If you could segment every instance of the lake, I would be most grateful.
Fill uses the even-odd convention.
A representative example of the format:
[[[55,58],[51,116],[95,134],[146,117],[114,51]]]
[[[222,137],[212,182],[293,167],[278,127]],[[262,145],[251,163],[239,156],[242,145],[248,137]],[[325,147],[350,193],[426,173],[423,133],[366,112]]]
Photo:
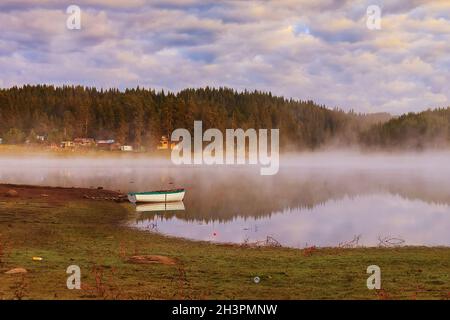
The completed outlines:
[[[187,192],[183,203],[166,206],[156,205],[138,206],[132,220],[123,222],[130,227],[189,239],[228,243],[263,243],[267,241],[285,246],[301,248],[311,246],[384,246],[405,245],[450,246],[450,154],[445,152],[410,153],[398,154],[381,153],[361,154],[357,152],[319,152],[281,156],[279,173],[274,176],[259,176],[259,167],[247,166],[195,166],[183,167],[175,166],[166,160],[140,157],[96,158],[49,157],[39,156],[18,157],[4,156],[0,158],[0,182],[5,183],[28,184],[70,187],[98,187],[125,192],[184,187]]]

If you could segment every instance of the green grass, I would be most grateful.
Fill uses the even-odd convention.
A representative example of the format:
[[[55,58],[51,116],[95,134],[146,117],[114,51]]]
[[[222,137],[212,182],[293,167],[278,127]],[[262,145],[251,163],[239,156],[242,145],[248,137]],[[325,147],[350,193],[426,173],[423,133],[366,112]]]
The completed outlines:
[[[134,214],[126,206],[110,202],[79,201],[61,205],[16,200],[0,203],[0,299],[205,299],[379,299],[383,298],[400,299],[448,299],[450,290],[450,249],[417,247],[391,248],[319,249],[309,252],[289,248],[246,247],[213,244],[166,237],[158,234],[130,229],[123,224]],[[126,262],[127,258],[136,254],[151,254],[164,255],[177,259],[177,265],[139,265]],[[380,266],[382,274],[382,291],[368,290],[366,286],[366,267],[373,264]],[[83,290],[68,290],[66,286],[66,267],[74,264],[81,267]],[[25,276],[4,274],[8,269],[24,266],[29,272]],[[258,275],[262,280],[257,285],[252,279]],[[43,261],[32,261],[33,256],[43,257]]]

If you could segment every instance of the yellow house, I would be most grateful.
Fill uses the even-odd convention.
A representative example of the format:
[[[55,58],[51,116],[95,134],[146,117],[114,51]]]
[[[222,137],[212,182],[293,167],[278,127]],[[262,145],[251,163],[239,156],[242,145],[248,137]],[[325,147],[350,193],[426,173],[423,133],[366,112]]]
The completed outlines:
[[[176,148],[177,144],[178,143],[172,142],[171,143],[167,137],[168,136],[162,136],[159,143],[157,147],[157,150],[168,150],[170,145],[170,149],[172,149]]]
[[[61,148],[73,148],[75,145],[73,141],[62,141],[60,145]]]

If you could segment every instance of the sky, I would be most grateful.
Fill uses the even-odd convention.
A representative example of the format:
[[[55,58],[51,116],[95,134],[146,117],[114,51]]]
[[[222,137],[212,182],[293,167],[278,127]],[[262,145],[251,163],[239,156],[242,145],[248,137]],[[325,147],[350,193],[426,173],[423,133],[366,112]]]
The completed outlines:
[[[336,107],[359,112],[389,112],[393,114],[450,106],[450,0],[425,1],[421,0],[314,0],[248,0],[213,1],[209,0],[70,0],[0,0],[0,87],[5,88],[27,84],[82,85],[106,88],[114,87],[122,89],[139,86],[149,88],[177,91],[187,87],[226,86],[240,91],[245,89],[267,91],[288,98],[314,101],[332,108]],[[70,16],[66,11],[69,5],[77,5],[81,10],[80,29],[70,30],[65,23]],[[367,27],[367,7],[377,5],[381,10],[381,29]]]

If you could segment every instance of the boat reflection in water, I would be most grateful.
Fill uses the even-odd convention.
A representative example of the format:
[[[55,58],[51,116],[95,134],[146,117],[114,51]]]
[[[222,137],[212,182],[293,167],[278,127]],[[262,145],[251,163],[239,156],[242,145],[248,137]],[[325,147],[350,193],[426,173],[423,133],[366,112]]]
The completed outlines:
[[[184,203],[181,201],[177,201],[179,202],[172,202],[154,203],[150,203],[138,205],[136,207],[136,211],[139,212],[154,212],[175,211],[184,211],[185,209]]]
[[[132,225],[148,230],[158,232],[158,222],[166,218],[167,214],[172,217],[175,213],[175,211],[184,211],[185,207],[183,201],[179,201],[177,202],[151,203],[136,205],[136,212],[140,213],[138,218],[133,221]]]

